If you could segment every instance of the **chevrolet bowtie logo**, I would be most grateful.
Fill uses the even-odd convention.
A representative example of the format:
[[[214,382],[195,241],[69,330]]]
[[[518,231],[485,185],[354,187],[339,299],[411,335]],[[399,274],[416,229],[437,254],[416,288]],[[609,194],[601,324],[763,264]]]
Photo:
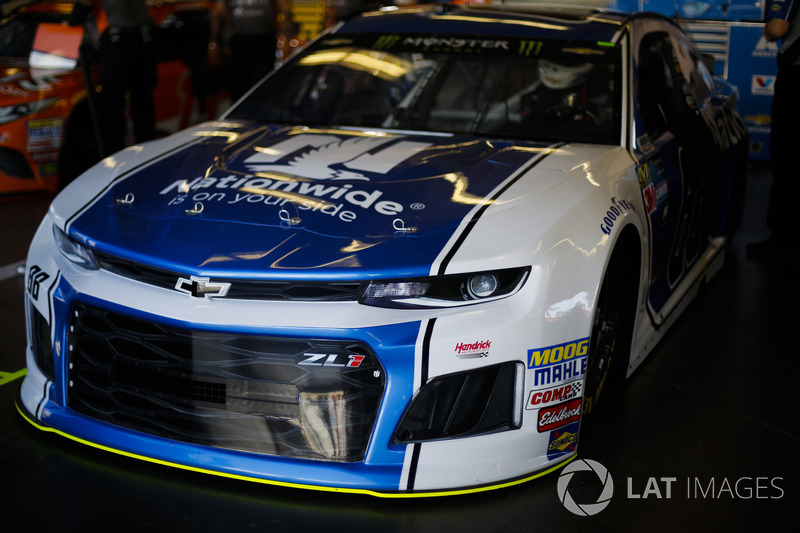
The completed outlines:
[[[175,287],[178,291],[186,293],[195,298],[201,298],[210,299],[213,297],[222,297],[226,296],[231,285],[230,283],[217,282],[211,282],[209,278],[204,278],[192,276],[190,279],[183,278],[179,278]]]

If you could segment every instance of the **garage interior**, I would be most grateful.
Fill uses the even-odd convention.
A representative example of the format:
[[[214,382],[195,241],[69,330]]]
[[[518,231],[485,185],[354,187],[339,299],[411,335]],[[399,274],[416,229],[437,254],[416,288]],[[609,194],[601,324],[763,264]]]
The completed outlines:
[[[44,197],[0,202],[0,336],[0,445],[4,494],[0,506],[6,524],[26,524],[30,528],[74,531],[101,530],[136,531],[287,531],[476,532],[537,531],[567,528],[571,531],[741,531],[764,530],[793,516],[800,488],[800,432],[794,407],[797,397],[795,383],[800,371],[796,327],[799,316],[796,292],[800,254],[795,250],[778,259],[758,262],[745,257],[745,244],[767,238],[765,215],[771,176],[763,162],[750,167],[743,223],[730,248],[724,269],[707,285],[641,367],[624,383],[605,391],[597,413],[582,424],[578,457],[602,463],[613,480],[614,494],[603,509],[590,517],[573,514],[559,501],[559,472],[500,490],[440,498],[384,498],[288,488],[228,479],[140,461],[83,445],[31,426],[17,413],[14,402],[25,368],[24,283],[15,272],[26,256],[27,246],[52,198]],[[576,501],[597,502],[603,487],[597,478],[580,471],[569,484],[569,495]]]

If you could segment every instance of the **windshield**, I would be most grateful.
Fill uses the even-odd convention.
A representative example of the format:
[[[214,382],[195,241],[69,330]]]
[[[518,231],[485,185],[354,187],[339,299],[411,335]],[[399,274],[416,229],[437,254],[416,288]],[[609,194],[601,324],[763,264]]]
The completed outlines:
[[[229,114],[228,118],[290,125],[329,126],[350,126],[444,132],[550,141],[557,140],[617,144],[619,140],[619,49],[610,44],[556,40],[522,40],[517,38],[445,37],[402,35],[352,35],[330,34],[272,75]]]

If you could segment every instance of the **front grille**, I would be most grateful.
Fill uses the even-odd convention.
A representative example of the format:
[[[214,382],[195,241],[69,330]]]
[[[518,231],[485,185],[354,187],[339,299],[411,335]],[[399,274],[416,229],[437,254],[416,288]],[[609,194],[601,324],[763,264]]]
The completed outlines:
[[[358,300],[368,282],[355,281],[351,282],[323,282],[264,280],[247,280],[228,278],[213,278],[214,283],[231,283],[226,298],[251,300],[334,301],[354,301]],[[151,285],[169,289],[175,288],[179,278],[185,278],[189,276],[125,260],[106,253],[94,251],[101,268],[115,274]]]
[[[22,153],[9,148],[0,147],[0,170],[5,173],[16,178],[31,179],[35,177],[33,170]]]
[[[27,302],[27,314],[29,318],[30,326],[30,333],[33,357],[37,366],[49,380],[55,381],[55,370],[54,366],[53,349],[50,334],[50,327],[43,316],[39,312],[29,299]]]
[[[231,334],[172,327],[81,304],[73,312],[69,342],[68,407],[76,412],[110,424],[182,442],[262,454],[329,461],[352,462],[363,459],[385,385],[385,374],[376,356],[365,344],[322,339],[305,339]]]

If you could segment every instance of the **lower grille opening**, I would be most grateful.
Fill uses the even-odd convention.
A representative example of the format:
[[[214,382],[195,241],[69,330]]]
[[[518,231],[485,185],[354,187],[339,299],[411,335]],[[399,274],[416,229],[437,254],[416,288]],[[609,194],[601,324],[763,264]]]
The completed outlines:
[[[27,303],[28,309],[28,315],[31,326],[30,331],[33,356],[37,366],[50,381],[55,381],[55,373],[53,351],[53,347],[50,335],[50,326],[29,299]]]
[[[516,377],[519,370],[516,362],[510,362],[438,377],[425,384],[415,396],[403,416],[395,433],[394,442],[400,444],[472,436],[519,428],[519,421],[515,413],[515,398],[519,395],[515,389]]]
[[[35,177],[33,170],[22,153],[10,148],[0,147],[0,170],[7,174],[16,178],[28,179],[33,180]]]
[[[325,339],[308,339],[243,335],[183,329],[79,304],[73,314],[70,337],[68,407],[79,413],[114,425],[178,441],[255,453],[316,460],[351,462],[363,460],[385,386],[385,373],[377,358],[365,344]]]

